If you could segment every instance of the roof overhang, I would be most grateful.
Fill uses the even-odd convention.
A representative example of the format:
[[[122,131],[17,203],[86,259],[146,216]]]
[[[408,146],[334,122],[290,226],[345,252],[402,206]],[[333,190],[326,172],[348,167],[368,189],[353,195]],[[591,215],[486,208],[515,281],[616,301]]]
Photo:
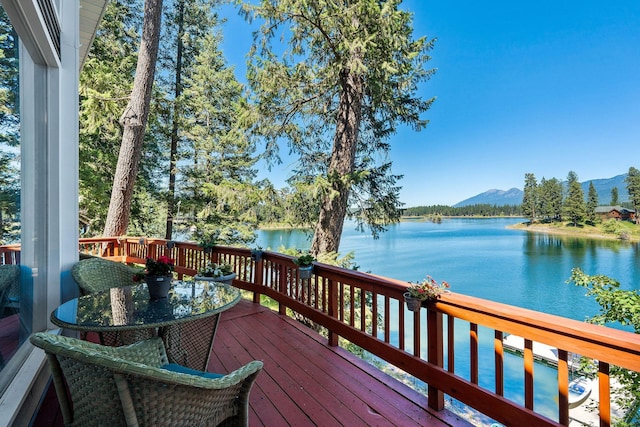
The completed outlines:
[[[2,0],[2,4],[21,38],[23,43],[35,62],[54,67],[60,67],[60,38],[61,34],[60,15],[54,0]],[[79,63],[81,68],[86,58],[109,0],[79,0]]]

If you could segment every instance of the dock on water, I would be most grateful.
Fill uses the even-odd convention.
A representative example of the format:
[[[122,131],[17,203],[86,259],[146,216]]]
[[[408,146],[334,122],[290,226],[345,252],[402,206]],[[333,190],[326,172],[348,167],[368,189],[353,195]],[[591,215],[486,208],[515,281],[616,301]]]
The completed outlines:
[[[556,348],[537,342],[533,342],[532,349],[534,359],[557,367],[558,363],[558,352]],[[503,340],[503,345],[506,351],[522,355],[524,352],[524,338],[514,335],[507,335]]]

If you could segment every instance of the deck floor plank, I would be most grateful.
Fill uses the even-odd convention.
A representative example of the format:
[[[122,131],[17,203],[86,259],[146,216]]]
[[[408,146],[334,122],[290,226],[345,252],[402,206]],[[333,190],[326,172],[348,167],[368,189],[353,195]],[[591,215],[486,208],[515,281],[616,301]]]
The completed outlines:
[[[426,408],[427,398],[343,349],[328,346],[325,338],[295,321],[247,300],[243,301],[221,315],[208,370],[223,373],[236,369],[252,360],[262,360],[265,368],[258,376],[250,395],[250,427],[313,426],[434,426],[467,427],[472,425],[447,411],[434,412]],[[36,418],[33,427],[62,427],[61,417],[57,417],[54,424],[49,410],[48,415]]]

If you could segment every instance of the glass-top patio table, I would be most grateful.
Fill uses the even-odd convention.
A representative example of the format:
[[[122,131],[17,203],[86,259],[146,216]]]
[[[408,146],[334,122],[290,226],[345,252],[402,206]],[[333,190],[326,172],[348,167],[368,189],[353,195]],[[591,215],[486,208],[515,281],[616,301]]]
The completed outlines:
[[[219,319],[220,313],[234,306],[240,299],[240,291],[228,285],[216,282],[200,281],[174,281],[167,299],[150,300],[146,284],[116,288],[79,297],[66,302],[51,313],[51,322],[62,328],[86,332],[97,332],[102,343],[106,345],[126,345],[156,335],[160,336],[165,344],[170,362],[177,363],[190,368],[206,371]]]

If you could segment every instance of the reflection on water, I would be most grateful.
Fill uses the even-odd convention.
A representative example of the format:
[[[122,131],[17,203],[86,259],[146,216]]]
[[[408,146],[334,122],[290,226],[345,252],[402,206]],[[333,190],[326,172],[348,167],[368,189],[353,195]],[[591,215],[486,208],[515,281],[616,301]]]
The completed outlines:
[[[623,289],[640,289],[640,264],[638,258],[639,247],[638,243],[546,235],[505,228],[522,219],[505,218],[477,219],[456,218],[444,220],[440,223],[411,221],[394,224],[376,240],[367,235],[355,232],[353,223],[345,224],[340,251],[342,255],[352,251],[360,270],[408,281],[422,280],[428,273],[437,280],[449,281],[452,291],[579,320],[595,315],[599,307],[595,302],[584,297],[585,289],[565,283],[574,267],[579,267],[588,274],[604,274],[619,280]],[[256,245],[276,251],[280,246],[307,249],[311,245],[307,234],[299,230],[261,230]]]

